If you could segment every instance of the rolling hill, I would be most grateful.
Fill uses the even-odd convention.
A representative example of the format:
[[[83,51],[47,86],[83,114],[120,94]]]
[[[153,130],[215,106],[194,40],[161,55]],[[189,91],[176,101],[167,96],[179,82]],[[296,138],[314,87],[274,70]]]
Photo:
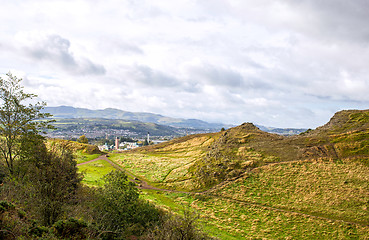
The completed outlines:
[[[80,118],[70,118],[72,119],[57,118],[53,124],[57,128],[48,132],[48,136],[56,138],[65,137],[78,137],[85,134],[88,138],[103,137],[108,135],[117,136],[145,137],[149,131],[151,136],[168,136],[177,137],[183,135],[185,135],[186,131],[185,129],[176,128],[168,126],[160,125],[153,123],[145,123],[137,121],[130,121],[118,119]]]
[[[218,123],[210,123],[196,119],[191,119],[171,118],[157,114],[141,112],[128,112],[117,109],[109,108],[102,110],[93,110],[82,108],[76,108],[68,106],[61,106],[57,107],[46,107],[42,112],[47,112],[53,115],[53,118],[57,119],[59,122],[63,121],[72,122],[71,119],[90,119],[89,122],[94,121],[91,119],[101,119],[96,121],[98,125],[102,118],[103,119],[119,120],[123,120],[127,122],[136,123],[141,122],[143,126],[146,123],[153,123],[159,125],[182,129],[183,131],[179,130],[180,135],[185,135],[186,130],[195,130],[195,132],[203,132],[218,131],[222,128],[227,128],[234,127],[233,125]],[[258,124],[257,127],[264,131],[281,135],[294,135],[306,131],[306,129],[283,128],[266,127]],[[167,128],[171,130],[178,133],[178,130]],[[142,131],[147,133],[147,129],[143,128]],[[169,135],[164,132],[160,135]],[[139,127],[135,127],[137,130]]]
[[[76,108],[68,106],[60,106],[58,107],[47,107],[42,111],[47,112],[52,114],[54,118],[63,118],[67,119],[76,118],[92,118],[119,119],[123,119],[129,121],[135,121],[152,123],[174,127],[181,128],[206,129],[215,129],[219,130],[223,127],[227,128],[231,126],[226,124],[218,123],[209,123],[201,120],[195,119],[189,119],[173,118],[164,116],[157,114],[142,112],[129,112],[117,109],[109,108],[101,110],[93,110],[82,108]]]
[[[187,204],[198,211],[208,226],[213,226],[214,231],[224,235],[226,239],[365,239],[369,233],[369,110],[349,110],[336,113],[326,125],[292,136],[283,136],[262,131],[253,124],[248,123],[220,132],[187,136],[157,145],[145,147],[126,153],[112,156],[112,160],[124,167],[127,171],[157,187],[181,192],[157,196],[157,201],[162,202],[165,197],[182,204]]]

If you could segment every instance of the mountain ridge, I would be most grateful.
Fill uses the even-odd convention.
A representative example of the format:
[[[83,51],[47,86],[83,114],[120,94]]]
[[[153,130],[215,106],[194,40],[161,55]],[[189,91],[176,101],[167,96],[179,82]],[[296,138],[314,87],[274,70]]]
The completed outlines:
[[[56,107],[45,107],[43,111],[52,114],[54,118],[64,118],[68,119],[73,118],[95,118],[118,119],[131,120],[135,121],[156,123],[157,124],[180,128],[206,129],[210,129],[219,130],[224,127],[225,128],[233,127],[233,125],[226,124],[220,123],[208,123],[208,122],[196,119],[192,119],[174,118],[152,113],[144,112],[130,112],[118,109],[112,108],[108,108],[104,109],[94,110],[83,108],[76,108],[69,106],[60,106]]]
[[[47,112],[53,115],[53,118],[62,118],[66,119],[77,118],[119,119],[124,120],[144,122],[153,123],[178,128],[185,128],[203,130],[218,131],[223,128],[228,129],[236,126],[236,125],[217,123],[210,123],[202,120],[191,118],[192,119],[175,118],[169,117],[159,114],[144,112],[130,112],[113,108],[94,110],[83,108],[77,108],[69,106],[60,106],[56,107],[46,107],[42,112]],[[294,135],[308,130],[303,128],[282,128],[268,127],[260,125],[256,125],[257,127],[266,132],[279,134],[282,135]]]

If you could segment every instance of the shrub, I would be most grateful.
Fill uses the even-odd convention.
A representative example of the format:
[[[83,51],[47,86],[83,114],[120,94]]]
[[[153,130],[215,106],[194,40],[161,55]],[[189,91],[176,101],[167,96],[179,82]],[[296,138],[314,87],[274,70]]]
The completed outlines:
[[[143,238],[153,240],[170,240],[174,239],[189,240],[202,240],[213,239],[205,233],[197,226],[197,222],[199,217],[196,213],[187,209],[183,210],[183,216],[176,215],[169,213],[162,215],[162,218],[158,225],[153,228],[149,230]]]
[[[148,227],[159,219],[159,211],[151,204],[139,198],[138,190],[132,182],[128,181],[127,177],[123,172],[115,171],[106,175],[104,179],[106,183],[104,187],[97,190],[97,197],[94,206],[94,218],[97,223],[101,231],[111,231],[121,235],[134,234],[140,234]]]
[[[74,239],[86,239],[86,235],[87,223],[82,220],[79,220],[74,218],[70,218],[66,220],[60,220],[55,223],[54,223],[53,227],[56,231],[56,235],[63,238]]]

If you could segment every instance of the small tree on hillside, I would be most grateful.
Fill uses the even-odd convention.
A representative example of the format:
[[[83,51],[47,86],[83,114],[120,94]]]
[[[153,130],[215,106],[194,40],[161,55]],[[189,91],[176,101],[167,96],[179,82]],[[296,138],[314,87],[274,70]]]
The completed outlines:
[[[77,142],[81,143],[88,144],[88,140],[85,135],[83,135],[78,138],[80,139],[77,139]]]
[[[0,78],[0,101],[1,105],[0,108],[0,159],[5,162],[5,165],[10,174],[14,174],[15,170],[15,163],[21,159],[22,146],[25,141],[28,141],[30,136],[35,136],[40,137],[39,133],[46,128],[51,128],[50,121],[42,121],[42,119],[52,116],[49,114],[40,112],[46,104],[45,102],[38,102],[35,104],[24,105],[23,103],[37,97],[37,95],[25,93],[21,84],[22,79],[18,79],[9,72],[7,75],[7,79]]]

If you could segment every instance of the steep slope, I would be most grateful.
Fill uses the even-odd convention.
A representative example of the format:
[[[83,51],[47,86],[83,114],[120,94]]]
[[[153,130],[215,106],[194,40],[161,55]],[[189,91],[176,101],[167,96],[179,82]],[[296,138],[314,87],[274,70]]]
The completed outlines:
[[[306,158],[337,160],[342,161],[359,161],[369,166],[369,110],[345,110],[335,114],[327,124],[314,130],[302,135],[301,137],[305,142],[306,146],[304,154]]]

